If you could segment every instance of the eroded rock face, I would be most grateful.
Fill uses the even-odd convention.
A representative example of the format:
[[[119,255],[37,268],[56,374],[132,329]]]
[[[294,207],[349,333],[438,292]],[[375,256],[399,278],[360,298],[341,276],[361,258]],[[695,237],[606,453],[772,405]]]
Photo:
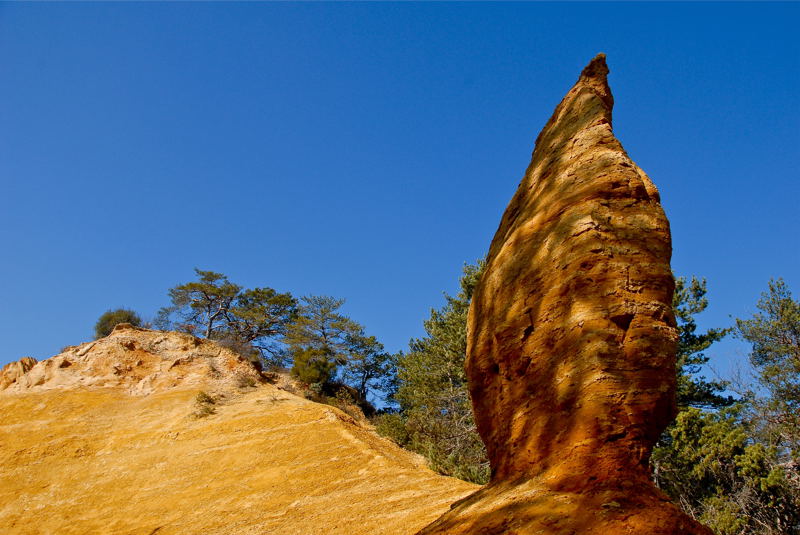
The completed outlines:
[[[24,357],[17,361],[9,363],[0,370],[0,390],[4,389],[9,385],[17,381],[17,379],[25,375],[37,362],[37,360],[31,357]]]
[[[156,331],[135,327],[129,324],[118,324],[109,336],[77,346],[66,347],[60,354],[40,362],[28,357],[9,364],[0,371],[0,391],[21,393],[40,390],[67,389],[78,387],[122,387],[129,395],[148,395],[157,390],[204,385],[223,388],[242,382],[255,384],[263,382],[261,374],[245,358],[211,341],[200,339],[185,333]]]
[[[590,62],[537,138],[531,163],[503,217],[488,254],[486,270],[474,294],[469,317],[467,370],[478,429],[485,443],[493,471],[491,483],[421,533],[654,534],[711,533],[673,507],[651,484],[648,463],[652,446],[674,414],[676,330],[671,305],[674,284],[670,268],[671,244],[669,226],[652,181],[628,156],[611,131],[613,99],[607,81],[608,68],[602,53]]]

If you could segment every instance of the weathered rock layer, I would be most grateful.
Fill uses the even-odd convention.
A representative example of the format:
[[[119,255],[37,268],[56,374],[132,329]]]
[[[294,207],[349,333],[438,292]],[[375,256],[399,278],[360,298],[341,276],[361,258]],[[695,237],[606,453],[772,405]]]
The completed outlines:
[[[425,467],[423,459],[396,446],[334,407],[315,403],[281,389],[291,386],[284,377],[268,384],[246,360],[222,346],[184,334],[144,330],[126,326],[100,340],[67,349],[61,354],[38,363],[30,359],[7,366],[0,373],[0,533],[12,535],[72,535],[101,534],[137,535],[234,534],[402,535],[414,532],[443,513],[450,503],[474,491],[475,485],[437,475]],[[213,403],[198,407],[198,394],[202,390]]]
[[[493,473],[491,483],[421,533],[595,534],[640,533],[644,534],[711,533],[677,510],[650,482],[648,462],[652,446],[674,413],[676,329],[671,304],[674,285],[670,267],[671,245],[669,226],[652,181],[629,157],[611,131],[613,99],[607,81],[608,68],[602,53],[590,62],[537,138],[531,163],[505,213],[489,250],[486,270],[474,294],[469,317],[467,370],[478,429],[486,445]]]
[[[200,339],[185,333],[155,331],[134,327],[129,324],[119,324],[109,336],[89,343],[65,348],[60,354],[40,362],[27,356],[0,369],[0,391],[27,393],[35,391],[62,390],[81,388],[118,388],[130,395],[141,396],[168,389],[204,386],[223,389],[232,387],[234,383],[258,384],[264,382],[261,374],[243,357],[211,341]]]

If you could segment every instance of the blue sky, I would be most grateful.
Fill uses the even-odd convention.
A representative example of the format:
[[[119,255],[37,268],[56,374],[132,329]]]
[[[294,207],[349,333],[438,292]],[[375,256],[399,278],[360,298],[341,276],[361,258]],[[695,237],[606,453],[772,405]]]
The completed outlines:
[[[712,305],[701,319],[704,326],[724,325],[751,312],[770,277],[782,276],[800,294],[798,193],[800,50],[796,36],[800,4],[468,3],[403,4],[247,3],[0,3],[0,239],[3,255],[0,264],[0,365],[27,355],[45,359],[64,346],[90,340],[95,319],[108,308],[129,306],[148,318],[167,302],[167,288],[192,279],[194,267],[224,272],[240,284],[347,298],[345,311],[393,350],[403,349],[411,336],[419,336],[430,308],[443,304],[442,291],[455,292],[462,264],[483,256],[530,157],[536,135],[586,63],[599,51],[607,53],[616,105],[613,127],[630,155],[656,181],[673,228],[675,273],[706,276]],[[746,348],[731,341],[709,352],[723,372],[744,356]]]

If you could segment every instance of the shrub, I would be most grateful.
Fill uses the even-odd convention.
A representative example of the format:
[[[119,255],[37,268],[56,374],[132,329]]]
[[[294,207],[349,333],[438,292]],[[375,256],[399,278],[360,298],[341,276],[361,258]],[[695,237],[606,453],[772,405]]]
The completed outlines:
[[[311,385],[316,383],[323,384],[327,383],[330,379],[336,365],[328,357],[323,351],[314,349],[304,349],[296,353],[294,357],[294,363],[290,373],[303,383]]]
[[[195,403],[196,407],[193,416],[196,418],[202,418],[214,414],[216,411],[214,407],[216,400],[204,391],[200,391],[195,398]]]
[[[101,315],[95,325],[95,339],[103,338],[111,333],[116,325],[123,323],[129,323],[135,326],[141,326],[142,321],[138,314],[132,310],[120,308],[113,310],[109,310]]]
[[[401,414],[397,412],[392,412],[386,411],[375,415],[371,421],[379,434],[390,439],[399,445],[406,447],[411,441],[411,437]]]
[[[235,378],[236,386],[239,388],[251,388],[257,386],[256,380],[250,375],[241,371],[236,373]]]
[[[277,383],[280,378],[280,376],[277,372],[273,371],[265,371],[267,372],[262,372],[262,376],[267,383],[273,384]]]
[[[215,404],[215,399],[204,391],[200,391],[197,395],[195,399],[197,404]]]
[[[260,353],[250,343],[237,338],[229,333],[219,338],[214,339],[215,342],[221,346],[231,350],[238,355],[254,364],[259,370],[261,366]]]

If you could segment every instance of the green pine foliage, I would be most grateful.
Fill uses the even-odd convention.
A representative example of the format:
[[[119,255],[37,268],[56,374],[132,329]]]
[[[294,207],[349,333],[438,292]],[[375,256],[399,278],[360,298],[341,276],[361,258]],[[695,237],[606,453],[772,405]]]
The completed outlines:
[[[386,391],[393,382],[392,378],[395,371],[391,355],[385,351],[384,346],[373,336],[365,335],[363,327],[347,335],[347,357],[346,362],[342,369],[341,376],[343,381],[355,389],[355,396],[357,400],[366,400],[369,392],[378,390]]]
[[[288,358],[292,363],[291,374],[305,384],[312,385],[324,395],[335,397],[347,392],[356,404],[371,413],[374,409],[368,400],[369,394],[385,388],[393,372],[391,357],[385,352],[384,347],[374,336],[367,335],[363,326],[341,313],[344,300],[328,296],[304,296],[295,319],[288,327],[283,341],[286,345]]]
[[[257,288],[241,290],[234,300],[225,315],[225,330],[228,337],[244,342],[260,352],[269,363],[273,363],[278,360],[282,350],[280,341],[286,335],[288,328],[297,317],[297,300],[289,293],[279,293],[270,287],[257,287]]]
[[[709,526],[719,535],[780,535],[800,533],[800,478],[797,455],[797,417],[792,398],[798,375],[798,342],[800,338],[800,308],[782,281],[772,282],[758,305],[760,312],[748,320],[737,320],[736,334],[754,345],[750,358],[760,389],[742,388],[737,402],[721,393],[728,383],[707,381],[696,375],[708,359],[701,353],[727,333],[729,329],[713,329],[698,335],[693,316],[703,311],[707,305],[705,282],[692,278],[691,284],[680,278],[676,287],[675,309],[680,331],[678,358],[678,389],[679,413],[654,450],[651,460],[656,484],[689,514]]]
[[[683,277],[677,278],[673,301],[673,308],[678,325],[679,337],[676,366],[677,378],[677,387],[676,396],[679,409],[690,407],[701,407],[710,408],[727,406],[733,402],[733,397],[721,395],[728,385],[721,381],[709,381],[700,374],[702,367],[708,363],[709,359],[704,353],[712,344],[724,338],[732,329],[714,328],[698,334],[695,316],[703,312],[708,306],[706,279],[700,280],[693,276],[690,281]]]
[[[760,440],[750,420],[747,403],[739,403],[717,411],[690,407],[680,412],[668,432],[667,445],[657,448],[653,454],[654,476],[660,487],[688,513],[709,526],[720,535],[736,535],[753,534],[772,535],[796,533],[800,522],[797,489],[793,488],[792,475],[779,461],[776,448]]]
[[[768,440],[781,450],[782,455],[796,466],[800,463],[800,301],[793,299],[789,288],[782,279],[769,281],[768,291],[763,293],[757,305],[758,312],[749,319],[738,319],[736,326],[738,336],[752,344],[750,364],[757,373],[759,388],[747,392],[764,424],[762,430]]]
[[[292,375],[300,381],[306,384],[311,385],[317,384],[321,386],[329,383],[336,368],[336,364],[323,349],[307,348],[296,348],[293,353],[293,365],[291,369]]]
[[[161,309],[157,315],[156,324],[162,327],[172,326],[187,332],[200,334],[206,338],[213,338],[224,326],[226,313],[231,309],[234,301],[242,288],[235,284],[231,283],[225,275],[211,271],[205,271],[194,268],[198,280],[175,286],[168,291],[172,305]]]
[[[288,348],[289,355],[293,359],[301,352],[312,350],[316,352],[319,358],[325,357],[333,366],[344,364],[347,360],[347,339],[348,335],[359,330],[360,326],[339,311],[345,300],[327,296],[307,296],[302,298],[296,319],[288,327],[284,340]]]
[[[232,282],[222,273],[195,269],[196,280],[177,285],[169,290],[170,305],[162,308],[157,315],[156,326],[163,329],[175,329],[212,339],[254,362],[272,369],[289,367],[294,376],[322,396],[334,397],[345,390],[358,406],[371,413],[375,409],[368,400],[391,384],[394,371],[392,358],[375,337],[367,335],[363,326],[340,312],[345,300],[327,296],[307,296],[298,300],[289,293],[281,293],[269,287],[244,288]]]
[[[441,473],[477,483],[485,483],[489,477],[489,467],[484,446],[476,430],[464,367],[466,352],[466,320],[472,293],[482,273],[483,262],[473,265],[466,265],[460,281],[461,289],[457,296],[446,295],[446,304],[440,309],[431,311],[430,318],[424,322],[426,336],[411,341],[408,353],[396,355],[397,381],[394,398],[400,406],[397,412],[381,415],[377,420],[377,430],[405,447],[427,457],[432,467]]]
[[[268,365],[282,365],[283,348],[281,341],[286,334],[288,327],[297,319],[297,300],[289,293],[280,293],[269,287],[246,289],[229,281],[225,274],[195,269],[197,280],[177,285],[168,291],[171,304],[158,312],[155,325],[162,329],[176,329],[216,340],[245,356],[256,361],[260,358]]]

